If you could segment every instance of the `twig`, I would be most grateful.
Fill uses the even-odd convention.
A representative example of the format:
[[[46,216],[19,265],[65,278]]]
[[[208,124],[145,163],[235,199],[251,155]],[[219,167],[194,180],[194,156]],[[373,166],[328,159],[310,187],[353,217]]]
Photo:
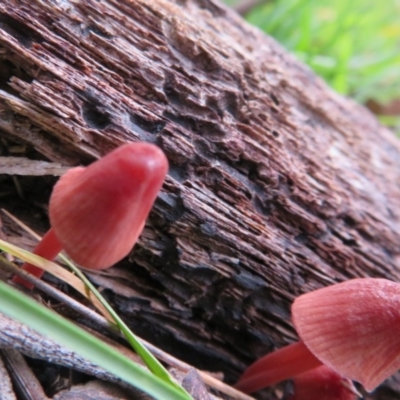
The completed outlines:
[[[118,378],[83,358],[77,353],[59,345],[55,342],[40,334],[21,323],[10,318],[0,313],[0,346],[4,348],[13,348],[28,356],[49,361],[67,367],[72,368],[104,380],[126,385]]]

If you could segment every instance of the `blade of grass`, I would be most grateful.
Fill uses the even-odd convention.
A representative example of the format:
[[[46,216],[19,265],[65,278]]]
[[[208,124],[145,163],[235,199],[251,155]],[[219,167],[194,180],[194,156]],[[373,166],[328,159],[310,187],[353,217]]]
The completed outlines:
[[[336,68],[334,72],[334,76],[332,80],[333,86],[339,93],[348,93],[348,71],[349,61],[351,57],[352,53],[352,37],[348,35],[343,37],[340,41],[340,50],[338,56]]]
[[[312,48],[312,25],[314,17],[310,9],[311,9],[310,3],[303,5],[300,11],[299,22],[299,31],[300,35],[298,40],[294,47],[294,52],[303,52],[304,50],[308,50]]]
[[[190,396],[180,385],[175,382],[168,372],[163,366],[145,347],[136,337],[102,296],[81,271],[78,267],[73,264],[66,256],[60,254],[60,256],[73,272],[80,278],[79,282],[84,284],[83,294],[90,298],[90,292],[95,296],[95,304],[99,304],[99,309],[105,312],[105,316],[112,319],[116,325],[124,335],[129,343],[150,370],[158,377],[184,394],[188,399]],[[76,281],[76,277],[61,268],[56,264],[1,240],[0,241],[0,249],[7,252],[12,255],[50,272],[53,273],[55,268],[48,268],[49,264],[54,264],[58,268],[69,274],[67,280],[63,279],[66,274],[59,274],[58,277],[68,283],[72,276]]]
[[[157,376],[180,390],[184,393],[189,396],[185,390],[173,380],[169,373],[162,365],[142,344],[131,331],[127,325],[122,320],[97,290],[83,273],[68,257],[61,255],[61,257],[65,263],[70,267],[85,284],[94,295],[97,298],[112,317],[117,326],[124,335],[129,343],[145,363],[148,368]]]
[[[3,282],[0,282],[0,312],[23,323],[54,340],[58,343],[78,353],[92,362],[113,374],[126,382],[160,400],[187,400],[191,397],[150,373],[119,352],[57,314],[41,305]]]

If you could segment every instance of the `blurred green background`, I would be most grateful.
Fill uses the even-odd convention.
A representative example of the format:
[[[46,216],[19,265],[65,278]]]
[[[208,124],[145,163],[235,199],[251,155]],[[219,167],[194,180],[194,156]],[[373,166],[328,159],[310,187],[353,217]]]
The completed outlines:
[[[255,25],[274,38],[327,81],[330,86],[340,93],[349,96],[371,108],[385,124],[400,133],[400,0],[373,1],[369,0],[327,0],[323,1],[313,0],[271,0],[267,1],[243,0],[224,0],[243,15],[246,20]]]

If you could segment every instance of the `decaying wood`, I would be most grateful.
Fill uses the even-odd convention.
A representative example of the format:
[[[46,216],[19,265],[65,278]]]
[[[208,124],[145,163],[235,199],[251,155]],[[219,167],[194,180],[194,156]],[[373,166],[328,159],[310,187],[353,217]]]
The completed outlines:
[[[0,157],[0,174],[11,175],[36,176],[51,175],[60,176],[64,174],[67,170],[69,169],[59,164],[35,160],[31,160],[21,157],[9,157]]]
[[[1,400],[16,400],[16,399],[9,374],[4,364],[3,359],[0,355],[0,386],[1,390],[0,397]]]
[[[8,370],[13,379],[13,386],[10,387],[10,393],[3,389],[3,385],[1,386],[1,393],[0,398],[3,400],[10,400],[18,398],[16,396],[12,397],[14,392],[13,387],[15,388],[15,392],[19,394],[18,399],[29,399],[48,400],[48,399],[40,383],[27,363],[23,355],[13,348],[9,347],[1,350],[1,355],[4,360]],[[0,347],[2,342],[0,338]],[[1,319],[4,316],[0,316]]]
[[[78,1],[4,0],[0,5],[0,129],[3,147],[13,157],[12,146],[26,145],[26,154],[66,166],[86,164],[124,142],[142,140],[157,143],[168,156],[171,170],[145,229],[129,260],[91,278],[105,289],[111,301],[135,332],[200,369],[223,371],[228,382],[232,382],[251,360],[297,338],[290,320],[290,303],[300,293],[354,277],[369,276],[399,280],[400,228],[399,143],[366,109],[332,92],[324,83],[271,39],[244,23],[235,13],[214,0],[86,0]],[[371,398],[398,399],[400,387],[393,379],[390,388],[384,387]]]

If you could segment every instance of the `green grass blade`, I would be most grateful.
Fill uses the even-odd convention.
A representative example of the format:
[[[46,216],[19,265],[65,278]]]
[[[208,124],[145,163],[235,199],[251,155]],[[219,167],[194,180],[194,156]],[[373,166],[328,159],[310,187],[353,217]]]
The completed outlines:
[[[146,348],[123,321],[86,277],[79,268],[72,263],[66,256],[60,254],[60,256],[67,264],[74,273],[82,280],[88,291],[91,291],[101,304],[108,312],[113,319],[115,323],[130,344],[153,374],[183,394],[186,400],[191,399],[191,397],[180,385],[176,383],[168,372],[163,366]],[[51,263],[51,262],[7,242],[0,240],[0,249],[35,266],[41,267],[43,262]]]
[[[107,302],[77,266],[76,266],[66,257],[62,255],[61,257],[66,264],[70,267],[85,284],[107,310],[114,320],[117,326],[124,335],[129,343],[145,363],[148,368],[158,377],[174,387],[190,398],[190,395],[179,385],[174,381],[166,369],[162,365],[145,347],[136,337]]]
[[[20,292],[0,281],[0,312],[23,323],[60,344],[72,350],[126,382],[160,400],[187,400],[188,398],[185,394],[165,382],[144,369],[119,352],[52,311],[46,308]]]

